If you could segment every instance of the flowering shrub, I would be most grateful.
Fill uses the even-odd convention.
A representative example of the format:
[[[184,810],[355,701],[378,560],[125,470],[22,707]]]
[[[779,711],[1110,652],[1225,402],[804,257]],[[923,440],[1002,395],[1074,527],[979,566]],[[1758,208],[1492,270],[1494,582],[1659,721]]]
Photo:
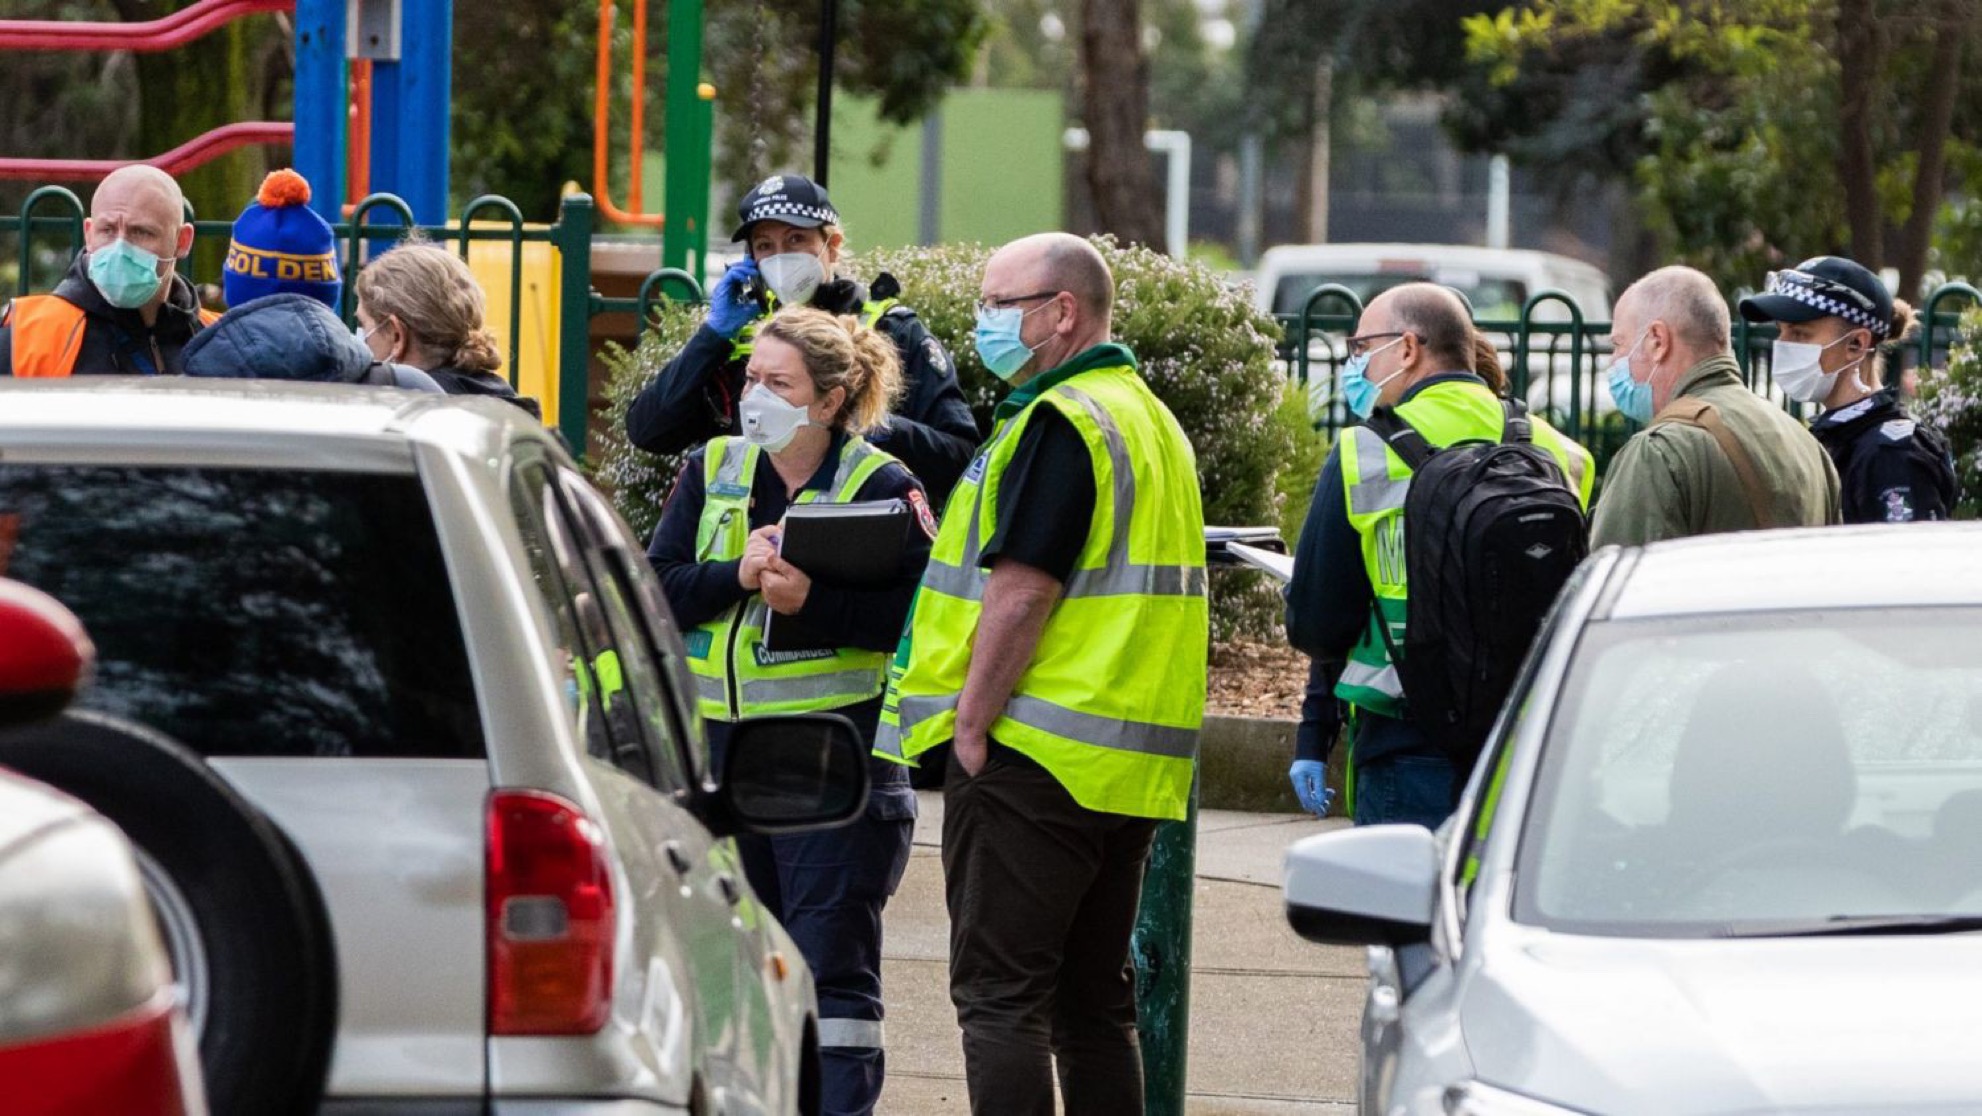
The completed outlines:
[[[1920,378],[1919,417],[1945,434],[1955,457],[1956,474],[1961,494],[1954,511],[1958,518],[1982,517],[1982,308],[1964,314],[1945,369],[1923,369]]]
[[[1275,482],[1295,453],[1294,426],[1273,420],[1285,386],[1271,362],[1280,327],[1255,309],[1245,291],[1226,286],[1206,267],[1103,238],[1095,241],[1117,278],[1114,336],[1137,354],[1145,380],[1177,417],[1195,449],[1206,520],[1215,525],[1278,524],[1283,501]],[[885,271],[901,281],[904,300],[948,349],[980,428],[988,432],[991,412],[1007,388],[984,368],[970,343],[982,271],[991,250],[979,244],[875,250],[846,262],[846,269],[866,279]],[[702,308],[670,305],[658,311],[657,324],[634,352],[610,351],[609,431],[593,454],[595,478],[613,493],[623,515],[642,533],[652,530],[677,465],[631,448],[624,436],[625,409],[666,360],[681,348],[702,318]],[[1278,635],[1279,596],[1256,575],[1221,571],[1213,580],[1214,637],[1242,633]]]

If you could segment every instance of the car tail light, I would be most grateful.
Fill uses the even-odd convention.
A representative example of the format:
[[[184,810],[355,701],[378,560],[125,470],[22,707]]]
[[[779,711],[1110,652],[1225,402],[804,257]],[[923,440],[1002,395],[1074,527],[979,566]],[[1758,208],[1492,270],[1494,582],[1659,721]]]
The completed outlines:
[[[566,1035],[595,1033],[608,1019],[612,980],[614,901],[604,841],[598,826],[571,802],[550,794],[532,791],[498,791],[491,796],[487,816],[487,940],[489,971],[489,1030],[494,1035]]]

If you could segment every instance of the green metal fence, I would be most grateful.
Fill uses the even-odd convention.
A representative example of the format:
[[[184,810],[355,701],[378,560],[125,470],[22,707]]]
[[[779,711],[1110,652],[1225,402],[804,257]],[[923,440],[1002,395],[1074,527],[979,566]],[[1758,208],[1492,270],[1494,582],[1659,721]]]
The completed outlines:
[[[1592,451],[1601,467],[1638,427],[1615,412],[1604,383],[1610,356],[1611,321],[1590,319],[1569,295],[1554,289],[1530,295],[1517,318],[1476,320],[1476,327],[1494,341],[1510,381],[1510,392]],[[1339,284],[1326,284],[1311,290],[1298,314],[1279,315],[1285,336],[1278,354],[1294,381],[1310,387],[1311,412],[1316,428],[1332,437],[1352,421],[1337,399],[1345,338],[1353,334],[1364,306],[1352,290]],[[1909,368],[1943,367],[1963,308],[1982,304],[1982,293],[1968,283],[1950,283],[1933,290],[1921,309],[1919,335],[1905,345]],[[1809,408],[1783,400],[1767,374],[1776,327],[1748,322],[1734,313],[1734,351],[1748,385],[1805,418]]]
[[[467,202],[457,220],[441,225],[417,225],[406,202],[392,194],[374,194],[355,204],[348,222],[336,225],[346,282],[342,311],[347,324],[353,320],[355,303],[350,281],[364,261],[408,235],[415,227],[436,243],[454,243],[465,260],[471,242],[504,242],[510,246],[507,370],[515,378],[523,315],[524,245],[548,242],[560,256],[559,325],[556,376],[559,430],[576,453],[586,445],[591,319],[599,314],[636,313],[642,333],[650,325],[650,310],[662,301],[701,301],[704,296],[698,279],[679,268],[658,268],[648,274],[632,298],[606,298],[594,288],[591,249],[597,225],[594,203],[587,194],[564,197],[554,225],[530,225],[510,200],[489,194]],[[0,216],[0,244],[11,234],[16,246],[11,273],[0,265],[0,302],[17,294],[51,290],[84,244],[83,221],[88,211],[75,193],[60,186],[43,186],[29,193],[16,216]],[[194,221],[197,237],[225,243],[231,235],[232,221]],[[218,281],[218,275],[187,275],[194,283]]]

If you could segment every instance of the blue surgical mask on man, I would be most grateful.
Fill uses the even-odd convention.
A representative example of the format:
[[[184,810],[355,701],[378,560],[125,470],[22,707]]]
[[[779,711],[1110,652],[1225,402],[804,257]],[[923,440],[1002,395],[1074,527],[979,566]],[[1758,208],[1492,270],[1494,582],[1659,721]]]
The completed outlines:
[[[1610,366],[1607,386],[1618,411],[1629,419],[1640,424],[1647,423],[1653,416],[1653,403],[1651,387],[1648,381],[1639,381],[1632,375],[1631,358],[1645,337],[1642,333],[1638,342],[1634,343],[1627,352]]]
[[[123,309],[136,309],[142,307],[156,294],[163,279],[159,272],[160,257],[120,237],[101,248],[89,252],[88,276],[105,300],[113,306]]]
[[[1400,368],[1382,380],[1373,382],[1367,378],[1367,368],[1373,356],[1401,343],[1405,339],[1401,336],[1378,348],[1352,356],[1344,365],[1341,376],[1340,397],[1353,415],[1360,420],[1369,418],[1376,408],[1383,386],[1403,374],[1404,369]]]
[[[1008,384],[1025,366],[1036,350],[1025,344],[1020,336],[1024,318],[1051,302],[1025,312],[1015,306],[978,309],[973,337],[976,350],[985,367]]]

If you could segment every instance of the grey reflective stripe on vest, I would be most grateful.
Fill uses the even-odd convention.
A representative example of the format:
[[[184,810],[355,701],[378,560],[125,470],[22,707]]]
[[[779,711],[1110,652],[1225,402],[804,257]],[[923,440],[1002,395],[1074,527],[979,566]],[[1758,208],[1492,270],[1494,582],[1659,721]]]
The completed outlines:
[[[1340,683],[1345,686],[1363,688],[1393,697],[1401,698],[1404,692],[1394,663],[1386,663],[1380,667],[1351,660],[1345,666],[1340,676]]]
[[[1380,436],[1364,427],[1353,427],[1352,431],[1356,444],[1357,476],[1350,481],[1349,492],[1350,513],[1356,515],[1371,515],[1404,508],[1411,477],[1391,478],[1388,466],[1388,446]]]
[[[783,678],[759,679],[744,682],[741,688],[742,699],[747,706],[862,695],[853,700],[868,700],[879,691],[883,681],[882,672],[879,668]]]
[[[1020,724],[1092,746],[1147,755],[1187,759],[1196,756],[1199,730],[1139,723],[1079,711],[1029,695],[1016,694],[1007,702],[1002,715]],[[898,706],[899,732],[906,737],[919,723],[958,707],[959,694],[902,697]],[[897,741],[893,754],[899,754]]]
[[[1111,415],[1086,393],[1065,385],[1054,390],[1083,408],[1102,432],[1113,475],[1113,533],[1104,566],[1076,571],[1068,578],[1061,595],[1067,599],[1127,595],[1170,596],[1203,596],[1207,588],[1207,575],[1203,566],[1131,564],[1128,560],[1130,535],[1137,495],[1133,465],[1120,429]],[[981,602],[986,576],[980,565],[982,546],[980,533],[983,486],[979,485],[961,563],[954,565],[931,559],[926,569],[923,586],[952,597]]]
[[[725,439],[723,455],[719,462],[716,479],[720,483],[739,485],[744,484],[743,471],[748,455],[749,443],[741,438]]]
[[[853,474],[866,460],[880,452],[863,439],[849,442],[847,450],[843,452],[834,477],[829,487],[814,498],[819,502],[840,502],[842,494]],[[846,493],[850,499],[856,493]]]
[[[822,1048],[844,1048],[879,1049],[883,1047],[884,1028],[882,1022],[877,1020],[862,1020],[826,1017],[818,1020],[816,1025],[818,1045]]]
[[[723,680],[703,675],[695,674],[694,679],[696,694],[699,700],[711,702],[727,707],[727,694]]]

